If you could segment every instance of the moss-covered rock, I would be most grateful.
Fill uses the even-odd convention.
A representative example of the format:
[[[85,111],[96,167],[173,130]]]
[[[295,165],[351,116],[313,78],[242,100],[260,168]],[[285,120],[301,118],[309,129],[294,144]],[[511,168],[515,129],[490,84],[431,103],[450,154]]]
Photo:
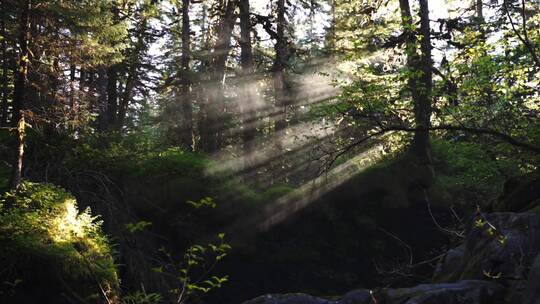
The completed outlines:
[[[75,198],[64,190],[53,185],[24,182],[18,190],[5,193],[0,200],[0,262],[3,272],[3,283],[0,287],[0,297],[6,300],[1,303],[68,303],[85,300],[94,303],[106,302],[105,296],[112,302],[117,300],[119,283],[110,243],[101,230],[101,223],[92,216],[89,209],[79,212]]]

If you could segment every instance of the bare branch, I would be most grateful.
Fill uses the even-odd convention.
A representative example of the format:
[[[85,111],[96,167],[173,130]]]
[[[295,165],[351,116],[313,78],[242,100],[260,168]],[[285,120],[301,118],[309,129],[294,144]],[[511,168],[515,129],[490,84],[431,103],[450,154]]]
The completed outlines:
[[[522,0],[522,6],[521,10],[522,18],[522,27],[523,35],[521,35],[519,30],[517,29],[514,21],[512,18],[510,13],[508,9],[508,5],[507,0],[503,1],[504,10],[508,18],[513,31],[521,42],[522,42],[527,49],[531,55],[533,60],[538,68],[540,68],[540,59],[537,54],[535,49],[528,36],[526,25],[525,5],[525,1]]]
[[[332,167],[336,160],[356,147],[375,137],[381,136],[387,133],[396,131],[409,132],[444,130],[453,131],[461,131],[476,134],[493,136],[502,140],[509,144],[540,155],[540,147],[534,145],[528,142],[520,141],[510,135],[498,131],[493,129],[483,128],[475,128],[463,126],[444,125],[434,126],[427,128],[422,128],[420,127],[416,128],[398,125],[393,125],[391,126],[385,126],[378,130],[348,145],[327,154],[329,158],[323,162],[322,169],[318,171],[318,175],[322,175],[327,170]]]

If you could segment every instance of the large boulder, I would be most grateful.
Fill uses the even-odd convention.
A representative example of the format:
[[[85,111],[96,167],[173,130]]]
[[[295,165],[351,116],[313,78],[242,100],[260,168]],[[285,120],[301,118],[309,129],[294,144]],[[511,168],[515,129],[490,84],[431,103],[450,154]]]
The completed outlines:
[[[374,304],[372,303],[384,304],[493,304],[503,303],[503,288],[499,285],[492,282],[477,280],[467,280],[454,283],[428,284],[424,284],[409,288],[391,289],[383,289],[375,295],[375,301],[368,290],[357,290],[348,293],[339,300],[330,300],[319,298],[304,294],[283,294],[265,295],[246,302],[243,304]]]
[[[373,297],[370,291],[365,289],[361,289],[359,290],[355,290],[348,293],[339,300],[339,304],[373,304]]]
[[[455,248],[448,250],[443,258],[440,263],[438,263],[434,271],[433,278],[435,282],[445,282],[449,281],[448,277],[452,275],[455,270],[459,268],[462,263],[465,252],[465,244],[461,244],[461,245]]]
[[[334,300],[319,298],[309,295],[300,293],[282,294],[270,294],[261,296],[243,303],[246,304],[373,304],[373,298],[369,290],[361,289],[349,292],[339,300]]]
[[[424,284],[409,288],[391,289],[381,291],[381,300],[380,304],[472,304],[492,304],[503,303],[503,288],[499,285],[492,282],[477,280],[467,280],[454,283]]]
[[[522,304],[540,304],[540,254],[538,254],[535,259],[530,269],[528,277],[527,282],[526,288],[523,294],[523,299]]]
[[[467,235],[462,248],[457,248],[449,251],[442,264],[438,266],[435,275],[436,281],[454,281],[466,279],[483,279],[487,278],[498,279],[526,279],[526,270],[540,250],[540,215],[532,213],[493,213],[486,215],[482,218],[477,220]]]
[[[314,297],[309,295],[298,293],[292,294],[274,294],[264,295],[248,301],[243,304],[338,304],[337,302],[323,299]]]

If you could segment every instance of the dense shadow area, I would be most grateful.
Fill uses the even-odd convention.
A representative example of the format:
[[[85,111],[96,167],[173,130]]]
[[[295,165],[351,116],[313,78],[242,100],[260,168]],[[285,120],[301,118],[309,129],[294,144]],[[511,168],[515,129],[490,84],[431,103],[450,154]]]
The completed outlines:
[[[211,295],[212,300],[227,303],[238,303],[264,293],[306,292],[311,294],[328,296],[340,294],[355,288],[372,288],[398,282],[403,285],[410,285],[428,278],[432,269],[429,264],[413,267],[408,266],[431,258],[449,243],[449,237],[435,226],[423,195],[418,194],[414,184],[418,182],[410,172],[409,160],[403,159],[368,171],[353,177],[280,223],[248,239],[238,240],[238,246],[222,267],[223,272],[230,275],[230,283]],[[444,202],[433,200],[432,214],[438,217],[439,224],[445,225],[451,221]]]

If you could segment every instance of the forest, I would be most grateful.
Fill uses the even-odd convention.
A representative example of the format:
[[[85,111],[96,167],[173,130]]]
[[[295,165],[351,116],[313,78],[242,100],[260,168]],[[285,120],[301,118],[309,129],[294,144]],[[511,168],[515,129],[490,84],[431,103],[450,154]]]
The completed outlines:
[[[0,0],[0,303],[15,304],[540,304],[540,0]]]

